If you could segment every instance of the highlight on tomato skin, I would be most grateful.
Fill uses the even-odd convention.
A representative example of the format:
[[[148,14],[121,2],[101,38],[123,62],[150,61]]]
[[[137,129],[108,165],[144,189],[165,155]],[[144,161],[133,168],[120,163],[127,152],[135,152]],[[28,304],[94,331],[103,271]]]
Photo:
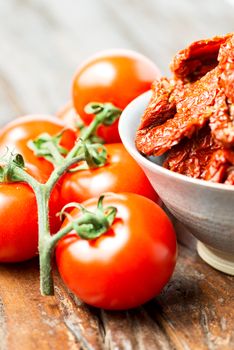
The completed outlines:
[[[78,68],[73,80],[72,87],[72,97],[73,105],[83,121],[87,125],[91,123],[93,116],[85,113],[84,108],[89,102],[111,103],[116,107],[122,110],[136,97],[150,89],[153,81],[160,78],[161,74],[157,66],[150,60],[142,54],[130,50],[122,49],[113,49],[100,52],[86,60]],[[112,126],[100,126],[98,130],[98,136],[102,137],[107,143],[112,143],[121,142],[118,130],[118,119]]]
[[[105,144],[108,156],[106,165],[102,167],[94,169],[80,170],[72,173],[68,173],[63,177],[60,191],[62,204],[65,205],[71,202],[82,202],[93,197],[99,196],[105,192],[132,192],[146,197],[154,201],[160,205],[161,201],[149,181],[147,177],[141,168],[137,163],[130,155],[121,143],[117,143],[115,144]]]
[[[20,153],[23,157],[26,164],[33,165],[37,168],[40,169],[40,173],[44,173],[47,180],[53,169],[53,166],[46,160],[42,158],[38,158],[28,146],[27,144],[29,140],[34,140],[41,134],[46,132],[52,136],[60,132],[65,128],[65,124],[57,118],[52,116],[46,115],[29,115],[27,116],[19,117],[5,125],[0,131],[0,153],[3,154],[7,146],[10,151],[14,150],[14,152]],[[61,145],[67,149],[71,149],[75,142],[76,138],[76,134],[73,130],[69,129],[63,134]]]
[[[136,307],[145,303],[159,294],[172,275],[175,266],[177,250],[175,233],[172,224],[163,210],[151,200],[135,194],[127,193],[107,195],[104,199],[104,206],[113,206],[117,208],[117,215],[110,229],[100,237],[93,240],[80,239],[75,232],[71,232],[59,241],[56,248],[56,259],[59,272],[66,285],[82,300],[88,304],[97,307],[112,310],[122,310]],[[97,203],[97,197],[83,203],[88,210],[95,210]],[[81,212],[75,208],[70,214],[73,218],[78,217]],[[68,219],[64,220],[62,227],[68,224]]]

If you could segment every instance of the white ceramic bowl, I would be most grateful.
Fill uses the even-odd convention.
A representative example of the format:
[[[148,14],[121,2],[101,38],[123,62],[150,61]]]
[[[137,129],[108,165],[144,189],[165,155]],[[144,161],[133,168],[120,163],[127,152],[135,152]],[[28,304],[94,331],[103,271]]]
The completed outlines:
[[[127,150],[143,169],[155,189],[171,213],[199,240],[198,245],[198,253],[205,261],[217,269],[232,275],[234,275],[234,186],[213,183],[191,178],[185,176],[171,171],[162,167],[162,157],[156,157],[150,160],[142,156],[137,150],[135,146],[135,134],[140,121],[141,116],[148,103],[152,93],[150,91],[140,96],[129,104],[123,112],[119,122],[119,130],[122,141]]]

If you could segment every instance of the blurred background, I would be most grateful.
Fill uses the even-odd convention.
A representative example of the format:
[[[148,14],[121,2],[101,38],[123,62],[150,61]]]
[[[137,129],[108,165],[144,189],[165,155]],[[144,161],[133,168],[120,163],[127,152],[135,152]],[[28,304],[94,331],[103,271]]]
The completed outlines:
[[[0,125],[17,116],[29,113],[54,113],[70,99],[70,92],[71,80],[77,66],[83,59],[99,50],[116,47],[130,48],[141,52],[156,62],[164,74],[169,74],[168,66],[173,55],[192,41],[216,35],[220,35],[234,30],[234,0],[88,0],[0,0]]]

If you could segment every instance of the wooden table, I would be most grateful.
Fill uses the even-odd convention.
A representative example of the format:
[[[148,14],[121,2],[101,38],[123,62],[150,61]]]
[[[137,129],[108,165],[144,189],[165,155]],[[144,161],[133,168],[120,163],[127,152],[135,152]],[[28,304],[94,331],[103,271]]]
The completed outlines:
[[[233,0],[205,0],[190,1],[120,0],[116,1],[104,0],[33,0],[8,0],[0,2],[0,120],[2,125],[17,116],[29,113],[53,113],[70,98],[69,93],[71,77],[78,63],[88,55],[98,50],[111,47],[126,47],[138,50],[147,55],[157,63],[164,73],[168,75],[168,64],[173,54],[192,40],[232,31],[234,16]],[[87,307],[69,292],[55,272],[55,296],[46,298],[39,295],[38,264],[36,260],[14,265],[0,265],[0,350],[63,349],[147,349],[179,349],[188,350],[192,349],[229,350],[234,349],[234,279],[216,271],[207,265],[197,256],[194,239],[187,239],[180,245],[177,267],[172,279],[160,296],[138,309],[126,312],[107,312]]]

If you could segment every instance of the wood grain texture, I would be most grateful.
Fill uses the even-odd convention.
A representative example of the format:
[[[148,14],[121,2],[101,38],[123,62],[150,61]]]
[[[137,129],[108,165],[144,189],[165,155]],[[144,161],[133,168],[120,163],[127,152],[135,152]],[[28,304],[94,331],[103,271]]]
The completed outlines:
[[[234,348],[234,278],[222,274],[205,265],[193,250],[180,246],[178,263],[172,279],[159,296],[142,307],[125,312],[112,312],[91,308],[84,304],[68,291],[55,271],[55,297],[41,297],[39,293],[39,281],[37,260],[30,261],[20,264],[0,265],[0,320],[1,350],[50,349],[128,349],[144,350],[153,349],[168,350],[172,349],[185,350],[201,349],[208,350],[230,350]]]
[[[179,0],[120,0],[116,1],[104,0],[1,0],[0,5],[0,126],[17,116],[29,113],[55,113],[70,97],[71,78],[78,64],[89,55],[99,50],[115,47],[122,47],[138,50],[156,62],[165,74],[169,74],[168,65],[175,52],[194,40],[233,31],[234,7],[234,0],[199,0],[195,1]],[[38,349],[73,350],[78,349],[99,350],[103,349],[128,350],[172,350],[234,350],[234,278],[226,276],[214,270],[202,262],[195,252],[196,241],[189,235],[181,236],[182,228],[177,224],[179,236],[184,245],[180,247],[178,262],[174,276],[159,297],[140,308],[126,312],[108,312],[91,308],[85,305],[69,292],[55,271],[55,297],[40,297],[38,267],[36,259],[22,264],[0,265],[0,350],[31,350]]]
[[[234,9],[232,0],[198,0],[194,1],[180,0],[173,1],[167,0],[120,0],[116,1],[102,0],[8,0],[0,2],[0,123],[2,124],[16,116],[27,113],[55,113],[70,97],[71,78],[78,64],[89,55],[99,50],[114,47],[123,47],[137,50],[148,56],[157,63],[164,73],[168,73],[168,66],[172,56],[177,50],[185,47],[190,42],[197,39],[233,31]]]

